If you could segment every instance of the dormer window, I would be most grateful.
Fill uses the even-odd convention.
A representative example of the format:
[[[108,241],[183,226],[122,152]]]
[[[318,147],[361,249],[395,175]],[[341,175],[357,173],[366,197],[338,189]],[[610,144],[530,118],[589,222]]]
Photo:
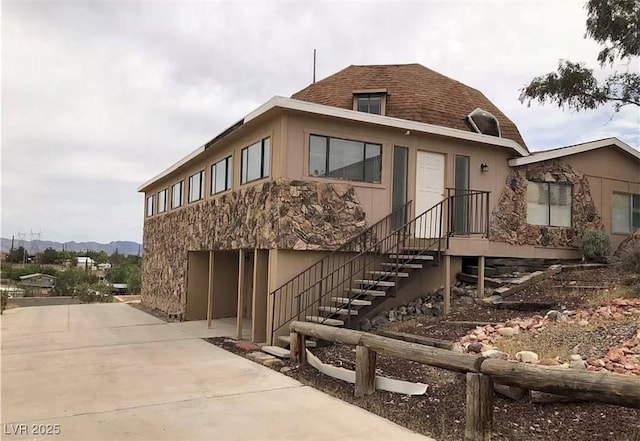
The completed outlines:
[[[379,89],[377,90],[371,90],[355,91],[353,92],[354,98],[353,102],[354,106],[354,110],[362,112],[380,115],[385,115],[386,99],[387,92],[386,89]]]
[[[478,133],[493,136],[500,137],[501,133],[499,123],[496,117],[487,111],[477,108],[467,116],[467,119],[474,130]]]

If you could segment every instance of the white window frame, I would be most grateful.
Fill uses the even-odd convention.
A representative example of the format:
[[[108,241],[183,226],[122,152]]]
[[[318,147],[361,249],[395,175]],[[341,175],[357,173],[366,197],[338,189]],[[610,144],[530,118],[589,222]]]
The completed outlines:
[[[611,229],[613,234],[629,234],[633,233],[636,229],[640,229],[640,221],[638,224],[634,225],[633,219],[634,215],[634,211],[640,211],[640,194],[631,193],[614,191],[612,194],[612,199],[611,203],[612,211],[612,222]],[[628,220],[629,224],[629,229],[626,231],[616,229],[614,224],[615,216],[615,208],[613,200],[616,195],[621,196],[626,196],[628,200],[629,219]],[[639,200],[637,208],[634,203],[634,198]]]
[[[271,141],[269,136],[263,139],[246,147],[241,150],[241,185],[247,184],[270,176]],[[251,179],[248,178],[250,157],[249,153],[258,146],[260,146],[260,171],[259,176]]]
[[[167,210],[168,203],[167,205],[168,199],[167,201],[168,189],[166,188],[157,193],[156,198],[157,196],[157,204],[156,213],[158,214],[165,213]],[[162,196],[164,198],[161,198],[161,194]]]
[[[547,191],[547,218],[548,220],[546,224],[537,223],[533,223],[529,221],[529,216],[527,214],[527,222],[531,225],[545,226],[549,227],[564,228],[571,228],[573,225],[573,208],[572,204],[573,196],[573,185],[569,183],[555,182],[527,181],[528,187],[530,183],[539,184],[545,184]],[[569,207],[569,225],[555,225],[551,223],[552,215],[552,207],[555,206],[551,204],[551,186],[555,186],[569,187],[571,192]],[[527,199],[527,207],[529,202]],[[529,191],[527,187],[527,193]]]
[[[150,217],[153,216],[154,212],[154,195],[153,195],[146,197],[146,217]]]
[[[221,193],[229,190],[232,188],[233,176],[233,156],[231,155],[215,163],[211,167],[211,177],[210,194],[212,195]],[[223,168],[225,172],[225,182],[222,189],[217,187],[217,175]]]
[[[171,209],[175,209],[179,208],[183,205],[184,187],[184,180],[181,180],[171,186]],[[176,188],[178,185],[179,187],[179,199],[177,204],[176,205],[175,200]]]
[[[196,173],[195,173],[189,177],[188,184],[188,203],[196,202],[202,200],[204,197],[205,173],[206,171],[202,170]],[[196,176],[198,176],[200,181],[197,189],[198,193],[194,195],[194,187],[193,183]]]

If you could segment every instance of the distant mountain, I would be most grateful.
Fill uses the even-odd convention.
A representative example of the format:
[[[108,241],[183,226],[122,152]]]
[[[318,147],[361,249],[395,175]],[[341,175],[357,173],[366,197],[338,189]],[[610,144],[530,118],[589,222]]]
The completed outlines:
[[[30,241],[24,241],[23,245],[29,252],[42,251],[47,248],[53,248],[57,250],[63,250],[63,244],[65,249],[71,251],[104,251],[110,255],[117,250],[121,254],[128,255],[126,254],[137,255],[141,250],[141,244],[131,241],[113,241],[106,244],[94,242],[76,242],[74,241],[62,243],[52,241],[40,240],[32,242]],[[0,248],[2,252],[8,252],[11,248],[11,239],[1,238]],[[21,245],[17,239],[14,242],[14,247]]]

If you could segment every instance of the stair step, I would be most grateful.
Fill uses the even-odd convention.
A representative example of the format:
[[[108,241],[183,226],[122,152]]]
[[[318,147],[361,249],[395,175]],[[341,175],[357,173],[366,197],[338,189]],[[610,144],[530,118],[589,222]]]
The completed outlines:
[[[408,246],[401,248],[401,249],[406,252],[425,252],[423,251],[430,252],[436,252],[437,250],[432,249],[432,247],[409,246]],[[436,245],[437,247],[437,242]]]
[[[381,264],[384,267],[397,268],[395,267],[401,268],[418,269],[422,269],[424,265],[420,264],[410,263],[402,263],[386,262]]]
[[[376,290],[367,289],[355,288],[351,288],[344,291],[356,294],[366,295],[374,297],[382,297],[386,296],[386,291]]]
[[[291,340],[289,335],[284,335],[286,336],[280,336],[279,335],[278,340],[290,346],[290,344]],[[312,340],[306,340],[306,347],[315,348],[317,345],[316,341]]]
[[[430,255],[422,255],[402,254],[389,254],[389,257],[393,259],[398,258],[396,259],[405,260],[415,260],[432,261],[434,260],[434,256]]]
[[[330,326],[342,326],[344,325],[344,321],[336,319],[331,319],[319,316],[307,316],[305,317],[306,321],[322,324]]]
[[[384,271],[383,271],[373,270],[375,271],[370,271],[367,273],[379,276],[393,277],[397,277],[408,278],[410,273],[402,272]]]
[[[369,306],[373,303],[371,301],[358,299],[350,299],[347,297],[332,297],[332,301],[337,304],[344,305],[348,305],[350,301],[352,306]]]
[[[391,287],[395,286],[395,282],[367,279],[359,279],[354,281],[357,283],[363,285],[372,286],[376,286]]]
[[[341,315],[358,315],[358,311],[353,309],[349,310],[348,308],[341,308],[329,306],[319,306],[319,310],[324,312]]]
[[[286,359],[290,358],[290,350],[277,346],[263,346],[262,345],[261,350],[266,353],[274,356],[280,358],[284,358]]]

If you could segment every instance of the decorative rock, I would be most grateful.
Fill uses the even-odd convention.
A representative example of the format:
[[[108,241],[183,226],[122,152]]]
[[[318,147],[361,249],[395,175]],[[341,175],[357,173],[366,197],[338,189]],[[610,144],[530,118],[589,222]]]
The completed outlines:
[[[538,365],[547,366],[556,366],[560,365],[560,362],[558,360],[550,358],[543,358],[539,360]]]
[[[579,359],[580,360],[572,360],[569,365],[570,368],[574,369],[585,370],[586,368],[586,364],[583,360]]]
[[[515,329],[510,327],[505,327],[497,329],[497,333],[505,337],[511,337],[515,335],[517,333]]]
[[[251,342],[247,342],[243,341],[244,342],[238,342],[235,344],[236,348],[242,351],[247,352],[251,352],[260,351],[261,347]]]
[[[517,353],[516,354],[516,359],[521,362],[528,363],[536,363],[539,359],[539,357],[537,353],[530,351],[521,351]]]
[[[589,325],[589,322],[586,320],[580,320],[578,323],[579,326],[585,326]]]
[[[371,321],[367,318],[366,318],[362,321],[361,326],[361,330],[365,332],[367,332],[371,330],[372,329],[372,325]]]
[[[504,360],[508,359],[508,354],[504,352],[494,349],[484,351],[481,355],[484,357],[494,359],[504,359]]]
[[[577,354],[573,354],[569,356],[571,362],[572,361],[581,361],[582,359],[583,358],[579,355]]]
[[[467,348],[467,352],[472,353],[481,353],[483,349],[483,344],[479,342],[478,342],[470,344]]]
[[[265,359],[262,363],[264,366],[275,369],[280,369],[284,364],[282,360],[276,358],[272,358],[270,359]]]

